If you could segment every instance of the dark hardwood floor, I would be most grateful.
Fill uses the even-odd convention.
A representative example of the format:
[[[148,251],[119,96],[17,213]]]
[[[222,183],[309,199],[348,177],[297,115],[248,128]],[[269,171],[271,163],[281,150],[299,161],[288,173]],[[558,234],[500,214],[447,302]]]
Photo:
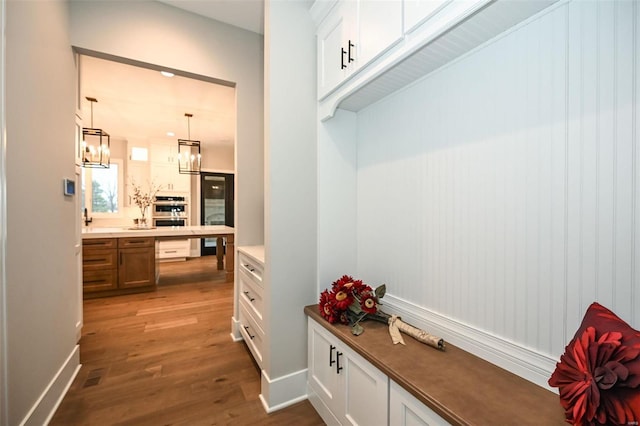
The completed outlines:
[[[163,263],[160,267],[160,284],[156,292],[88,300],[84,300],[84,324],[80,346],[81,369],[53,418],[50,425],[320,425],[324,424],[309,402],[305,401],[267,415],[258,397],[260,390],[260,373],[243,341],[234,343],[230,337],[233,296],[233,283],[225,282],[223,273],[217,272],[213,256],[183,262]]]

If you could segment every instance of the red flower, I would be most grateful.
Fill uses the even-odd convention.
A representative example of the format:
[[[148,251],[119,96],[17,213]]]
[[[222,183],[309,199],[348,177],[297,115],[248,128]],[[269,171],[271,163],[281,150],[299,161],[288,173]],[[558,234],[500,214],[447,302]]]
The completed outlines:
[[[368,293],[364,295],[363,295],[361,299],[361,309],[365,312],[371,314],[375,314],[377,311],[377,301],[374,295],[370,294],[372,293]]]
[[[351,287],[352,283],[348,283],[338,288],[334,291],[335,305],[338,310],[344,310],[348,309],[353,302],[354,298]]]
[[[329,293],[326,289],[320,294],[319,309],[321,314],[329,323],[333,323],[337,322],[339,317],[339,313],[335,306],[335,296],[333,293]]]
[[[346,284],[353,283],[354,281],[353,277],[347,275],[343,275],[342,277],[332,283],[332,289],[335,293],[339,289],[345,286]]]
[[[561,403],[564,409],[567,422],[577,425],[618,424],[627,424],[631,421],[635,421],[633,409],[626,401],[625,394],[640,385],[640,363],[634,361],[640,354],[640,349],[622,345],[622,333],[614,331],[602,333],[597,339],[595,327],[587,327],[583,333],[575,338],[567,347],[549,381],[550,385],[559,388]]]

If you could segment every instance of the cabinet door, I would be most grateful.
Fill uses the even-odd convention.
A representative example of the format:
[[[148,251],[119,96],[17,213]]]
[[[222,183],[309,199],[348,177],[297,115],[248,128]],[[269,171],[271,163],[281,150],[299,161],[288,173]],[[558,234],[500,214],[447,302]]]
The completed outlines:
[[[345,394],[343,400],[344,406],[343,410],[344,416],[343,424],[367,426],[365,425],[379,425],[386,424],[388,409],[388,377],[357,354],[349,350],[345,350],[344,381]],[[338,361],[342,363],[342,356]]]
[[[151,166],[151,177],[153,184],[161,186],[161,191],[184,192],[190,192],[190,175],[184,174],[180,174],[178,171],[178,163],[170,164],[163,164],[153,163]]]
[[[404,0],[404,27],[405,32],[409,32],[426,19],[442,6],[451,0]]]
[[[139,248],[128,248],[119,250],[119,266],[118,270],[119,274],[119,288],[126,288],[150,286],[155,284],[155,247],[141,247]]]
[[[318,69],[318,97],[322,98],[335,88],[355,70],[357,26],[357,2],[352,0],[337,3],[319,27],[317,35]]]
[[[401,39],[403,34],[402,21],[402,0],[382,0],[378,1],[358,1],[358,15],[359,29],[357,47],[357,67],[361,68],[392,46]]]
[[[308,353],[308,382],[319,398],[335,416],[339,416],[344,393],[340,386],[341,376],[337,372],[337,347],[335,339],[325,330],[319,325],[312,320],[309,320],[308,333],[309,344]]]
[[[175,143],[165,142],[152,142],[150,145],[150,159],[152,163],[165,164],[171,164],[175,163],[177,169],[177,139]]]
[[[392,380],[390,381],[389,402],[389,424],[400,426],[444,426],[449,424],[437,414],[419,401],[412,395]]]

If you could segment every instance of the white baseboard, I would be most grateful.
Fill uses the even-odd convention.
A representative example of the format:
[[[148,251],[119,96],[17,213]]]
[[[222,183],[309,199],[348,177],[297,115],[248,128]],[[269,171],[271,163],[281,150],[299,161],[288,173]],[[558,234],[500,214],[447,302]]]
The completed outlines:
[[[390,294],[386,294],[383,299],[385,312],[398,315],[406,322],[414,326],[441,337],[448,342],[483,359],[496,365],[548,390],[557,393],[556,389],[550,387],[547,382],[555,368],[557,360],[543,354],[531,350],[463,323],[441,315]]]
[[[81,366],[79,362],[79,345],[76,345],[49,384],[32,407],[20,424],[22,426],[39,426],[48,424],[62,401],[65,395],[79,371]]]
[[[307,399],[307,368],[278,378],[273,380],[269,378],[265,371],[262,370],[261,390],[260,399],[266,412],[269,413],[282,409],[301,401]]]
[[[243,338],[240,331],[240,322],[235,317],[231,317],[231,337],[234,342],[238,342],[243,340]]]

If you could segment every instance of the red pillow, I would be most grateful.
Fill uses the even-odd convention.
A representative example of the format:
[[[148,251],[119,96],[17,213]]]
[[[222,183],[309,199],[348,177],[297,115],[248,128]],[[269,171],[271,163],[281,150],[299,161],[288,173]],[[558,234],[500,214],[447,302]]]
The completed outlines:
[[[632,328],[608,309],[597,303],[593,303],[587,310],[580,327],[567,347],[548,382],[550,386],[559,388],[560,402],[564,409],[567,422],[577,425],[637,425],[640,420],[640,332]]]

